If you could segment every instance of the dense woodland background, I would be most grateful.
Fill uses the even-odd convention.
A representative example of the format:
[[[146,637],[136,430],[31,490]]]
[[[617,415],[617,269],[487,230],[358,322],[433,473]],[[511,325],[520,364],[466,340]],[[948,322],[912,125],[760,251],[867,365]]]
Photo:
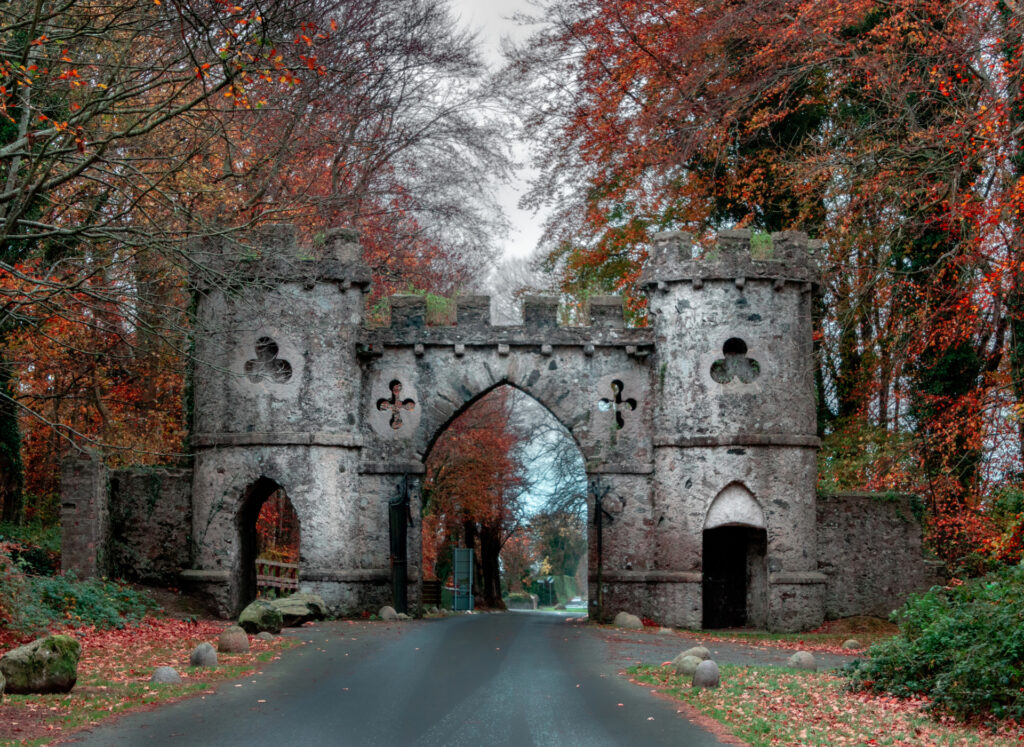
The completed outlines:
[[[0,12],[0,492],[5,521],[56,521],[59,460],[73,448],[99,448],[112,463],[170,463],[187,455],[190,279],[207,269],[189,248],[198,236],[244,242],[255,225],[287,221],[300,225],[311,244],[331,225],[356,226],[375,279],[370,313],[390,291],[414,291],[445,299],[490,284],[514,290],[536,274],[510,271],[489,278],[503,221],[489,187],[510,172],[512,139],[526,138],[540,173],[525,201],[549,216],[536,267],[572,308],[596,293],[623,292],[636,323],[644,324],[644,298],[634,289],[653,231],[687,229],[705,246],[718,228],[799,229],[820,240],[825,283],[816,321],[821,490],[910,491],[923,500],[929,544],[955,574],[972,575],[1020,558],[1024,549],[1024,314],[1022,10],[1016,1],[862,0],[833,1],[541,0],[530,41],[508,49],[505,69],[488,70],[441,0],[293,0],[264,6],[244,0],[11,0]],[[552,564],[550,548],[538,560],[517,503],[528,475],[508,395],[499,395],[471,420],[458,421],[435,445],[426,487],[434,536],[510,548],[506,563]],[[545,509],[565,525],[580,518],[564,500]]]

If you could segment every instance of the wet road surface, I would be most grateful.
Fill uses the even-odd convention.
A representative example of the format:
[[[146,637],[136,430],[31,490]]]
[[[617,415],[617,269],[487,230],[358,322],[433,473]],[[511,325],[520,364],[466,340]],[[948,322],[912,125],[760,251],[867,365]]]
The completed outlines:
[[[307,643],[282,654],[281,660],[265,665],[260,675],[221,684],[216,693],[124,717],[73,736],[76,744],[92,745],[338,745],[399,746],[544,745],[600,747],[606,745],[684,745],[696,747],[721,744],[712,736],[677,713],[674,704],[616,675],[623,661],[613,654],[600,629],[568,622],[565,616],[547,613],[474,614],[433,620],[385,624],[326,623],[290,632]]]

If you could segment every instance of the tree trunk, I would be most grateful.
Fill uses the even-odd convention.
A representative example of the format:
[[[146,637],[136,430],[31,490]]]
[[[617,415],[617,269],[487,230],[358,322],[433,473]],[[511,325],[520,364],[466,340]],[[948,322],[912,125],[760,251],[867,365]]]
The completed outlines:
[[[498,528],[486,524],[481,526],[480,535],[480,546],[482,581],[483,585],[482,590],[483,605],[489,608],[504,608],[501,596],[500,571],[499,557],[501,548],[500,532]]]
[[[17,409],[12,398],[11,383],[12,371],[6,361],[0,358],[0,503],[2,510],[0,517],[4,522],[19,523],[22,518],[22,468],[20,452],[21,438]]]

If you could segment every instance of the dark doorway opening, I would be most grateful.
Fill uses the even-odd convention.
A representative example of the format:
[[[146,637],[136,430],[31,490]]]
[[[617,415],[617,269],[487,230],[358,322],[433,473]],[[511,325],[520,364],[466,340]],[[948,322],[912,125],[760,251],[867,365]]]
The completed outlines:
[[[235,577],[235,614],[255,599],[262,590],[277,593],[288,593],[297,589],[300,529],[298,519],[284,489],[273,480],[261,476],[246,492],[236,522],[239,540],[239,561]]]
[[[767,542],[766,530],[744,526],[724,526],[703,531],[703,628],[710,629],[745,627],[764,627],[767,616],[767,583],[765,562]]]

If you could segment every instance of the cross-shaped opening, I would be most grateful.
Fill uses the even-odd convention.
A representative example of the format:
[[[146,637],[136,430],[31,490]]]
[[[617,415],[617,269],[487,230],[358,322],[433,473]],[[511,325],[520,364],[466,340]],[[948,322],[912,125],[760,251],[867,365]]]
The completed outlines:
[[[415,408],[416,404],[412,398],[401,399],[402,382],[396,379],[390,381],[389,386],[391,397],[378,399],[376,404],[378,411],[391,411],[390,427],[395,430],[401,429],[403,423],[401,415],[403,410],[412,412]]]
[[[632,411],[636,409],[637,403],[634,398],[623,398],[622,394],[625,386],[621,380],[616,379],[611,382],[611,387],[613,394],[612,399],[602,398],[597,405],[602,412],[613,411],[615,416],[615,420],[616,430],[622,429],[625,424],[623,416],[623,412]]]

